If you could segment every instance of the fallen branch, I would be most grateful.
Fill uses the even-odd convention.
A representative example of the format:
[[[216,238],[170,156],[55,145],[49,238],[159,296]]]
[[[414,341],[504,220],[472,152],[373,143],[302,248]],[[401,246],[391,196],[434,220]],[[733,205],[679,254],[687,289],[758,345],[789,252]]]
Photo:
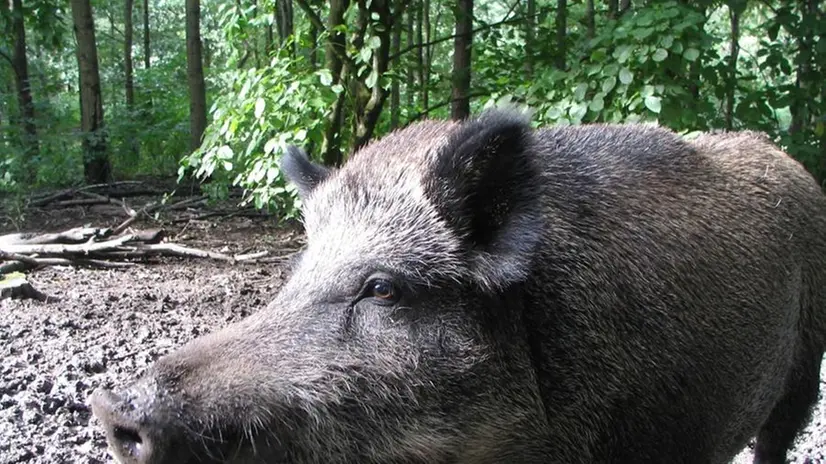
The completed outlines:
[[[25,260],[20,260],[10,261],[0,264],[0,274],[5,274],[36,269],[48,266],[74,266],[94,268],[113,269],[120,269],[134,266],[136,264],[129,262],[125,262],[109,261],[97,259],[78,259],[56,258],[37,258],[25,257]]]
[[[54,193],[48,194],[33,198],[30,203],[30,206],[38,207],[47,205],[52,202],[60,199],[70,197],[78,193],[105,187],[110,188],[123,185],[133,185],[144,184],[140,181],[119,181],[111,183],[94,184],[81,187],[67,189]]]
[[[26,254],[52,255],[75,254],[88,254],[101,251],[116,249],[128,241],[134,238],[132,234],[127,234],[114,239],[101,242],[89,242],[78,245],[56,244],[40,244],[32,245],[22,244],[0,245],[0,252]]]
[[[142,215],[146,215],[148,216],[160,210],[170,210],[181,209],[201,202],[206,201],[207,197],[201,195],[200,197],[190,198],[174,203],[166,205],[162,204],[163,203],[152,202],[146,205],[125,221],[113,229],[113,234],[117,235],[124,231]]]
[[[97,237],[102,238],[111,234],[110,229],[80,227],[61,232],[55,233],[36,234],[32,233],[16,233],[0,236],[0,249],[4,249],[8,246],[13,245],[26,245],[45,244],[68,243],[84,243]]]

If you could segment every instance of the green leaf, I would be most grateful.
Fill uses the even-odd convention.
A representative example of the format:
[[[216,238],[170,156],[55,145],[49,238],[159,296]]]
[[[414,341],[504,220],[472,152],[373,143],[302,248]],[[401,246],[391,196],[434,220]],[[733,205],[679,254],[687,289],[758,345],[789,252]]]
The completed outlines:
[[[295,138],[296,138],[297,141],[302,141],[306,139],[307,135],[307,131],[304,129],[300,129],[296,134]]]
[[[684,51],[683,56],[686,60],[690,61],[694,61],[699,57],[700,53],[696,48],[689,48]]]
[[[223,145],[218,149],[216,154],[218,158],[223,160],[230,159],[233,157],[233,150],[227,145]]]
[[[659,114],[661,110],[661,98],[656,96],[650,95],[652,96],[645,97],[644,102],[645,106],[651,111]]]
[[[619,78],[621,83],[627,85],[631,83],[633,79],[633,75],[629,69],[628,68],[624,68],[620,71],[619,76]]]
[[[631,46],[626,45],[622,45],[617,48],[614,54],[614,58],[615,57],[619,63],[623,63],[628,60],[632,52]]]
[[[374,69],[368,76],[365,81],[365,85],[369,88],[371,89],[375,86],[378,79],[378,74]]]
[[[378,49],[381,45],[381,41],[379,37],[377,36],[372,36],[368,41],[368,46],[372,49]]]
[[[585,115],[587,111],[587,104],[579,102],[573,105],[570,110],[569,114],[574,122],[579,122]]]
[[[658,48],[654,53],[651,58],[656,62],[660,62],[664,60],[668,57],[668,52],[664,49],[662,48]]]
[[[665,49],[671,48],[674,42],[674,37],[672,36],[665,36],[661,39],[661,43],[662,47],[667,48]]]
[[[574,91],[574,99],[577,101],[582,101],[584,98],[588,88],[588,85],[585,83],[580,83],[576,88]]]
[[[603,74],[607,76],[615,76],[618,74],[619,70],[619,65],[616,63],[611,63],[607,65],[606,65],[603,70]]]
[[[266,104],[265,100],[260,97],[256,99],[254,114],[256,119],[260,118],[265,110]]]
[[[370,62],[371,56],[372,58],[373,51],[372,49],[368,47],[363,47],[359,52],[359,56],[361,57],[362,61],[366,63]]]
[[[615,76],[610,76],[606,78],[605,78],[602,83],[602,90],[605,94],[609,92],[615,87],[617,79]]]
[[[330,86],[332,83],[332,79],[333,81],[332,75],[329,69],[323,69],[319,71],[319,75],[321,83],[326,87]]]
[[[277,146],[279,142],[278,138],[274,137],[265,142],[264,149],[265,154],[269,154],[273,152]]]
[[[224,169],[227,171],[231,171],[233,167],[233,163],[230,161],[224,161],[223,164]]]
[[[604,99],[602,98],[594,98],[596,99],[592,100],[588,107],[592,112],[597,112],[601,111],[604,107]]]

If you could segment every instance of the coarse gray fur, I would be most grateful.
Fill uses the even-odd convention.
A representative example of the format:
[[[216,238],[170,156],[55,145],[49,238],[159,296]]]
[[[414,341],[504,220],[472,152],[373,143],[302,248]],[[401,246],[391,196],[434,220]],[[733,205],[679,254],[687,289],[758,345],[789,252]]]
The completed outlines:
[[[103,421],[113,448],[124,463],[222,462],[233,463],[727,463],[757,434],[756,463],[780,463],[816,403],[826,328],[826,199],[809,173],[758,132],[707,134],[690,141],[656,125],[601,125],[532,129],[526,116],[514,110],[496,109],[464,122],[424,121],[392,133],[360,150],[339,170],[314,165],[299,148],[290,148],[281,167],[300,192],[308,244],[274,302],[246,319],[193,342],[157,362],[149,374],[122,393],[97,392],[91,403]],[[395,284],[402,298],[391,305],[364,286],[377,275]]]

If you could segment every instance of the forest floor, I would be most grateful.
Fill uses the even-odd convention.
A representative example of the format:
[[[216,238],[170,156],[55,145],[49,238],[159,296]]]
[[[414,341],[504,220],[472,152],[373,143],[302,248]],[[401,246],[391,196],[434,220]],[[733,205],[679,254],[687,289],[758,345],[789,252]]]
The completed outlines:
[[[32,285],[46,295],[60,298],[55,302],[5,298],[0,303],[0,464],[29,463],[99,464],[111,462],[100,425],[88,407],[88,396],[96,387],[120,387],[143,372],[157,358],[193,338],[237,320],[266,305],[284,282],[286,261],[235,263],[188,257],[153,257],[131,268],[99,270],[64,266],[45,267],[27,274]],[[135,222],[132,227],[163,227],[169,240],[182,245],[230,254],[268,251],[272,257],[287,257],[303,245],[303,236],[296,226],[278,227],[273,217],[220,215],[207,217],[203,208],[162,213],[159,222],[145,217]],[[105,205],[34,208],[13,223],[0,217],[0,234],[19,231],[55,232],[85,225],[112,227],[123,221],[123,208]],[[813,420],[790,457],[790,462],[826,463],[826,410],[822,401]],[[735,462],[751,462],[751,455],[748,447]]]

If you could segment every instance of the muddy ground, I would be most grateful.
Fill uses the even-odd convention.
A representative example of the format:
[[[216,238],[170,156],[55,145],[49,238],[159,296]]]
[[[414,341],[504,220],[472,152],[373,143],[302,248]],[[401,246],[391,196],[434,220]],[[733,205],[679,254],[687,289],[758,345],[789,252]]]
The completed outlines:
[[[27,463],[97,464],[113,462],[107,453],[103,435],[87,404],[87,397],[96,387],[121,385],[138,374],[160,356],[191,339],[243,317],[263,307],[283,283],[286,261],[261,264],[235,264],[190,258],[162,258],[125,270],[98,270],[55,267],[31,272],[30,280],[41,292],[61,298],[57,303],[7,299],[0,302],[0,464]],[[295,226],[277,227],[272,217],[216,217],[183,222],[180,218],[201,213],[183,211],[160,218],[166,222],[139,221],[135,227],[165,227],[172,242],[227,253],[269,251],[271,255],[288,256],[302,245],[300,230]],[[27,211],[26,216],[0,219],[0,233],[15,232],[17,228],[39,231],[57,231],[88,224],[95,226],[114,226],[123,220],[123,210],[108,205]],[[826,409],[822,402],[789,462],[826,463]],[[735,463],[751,462],[750,452],[747,448]]]

